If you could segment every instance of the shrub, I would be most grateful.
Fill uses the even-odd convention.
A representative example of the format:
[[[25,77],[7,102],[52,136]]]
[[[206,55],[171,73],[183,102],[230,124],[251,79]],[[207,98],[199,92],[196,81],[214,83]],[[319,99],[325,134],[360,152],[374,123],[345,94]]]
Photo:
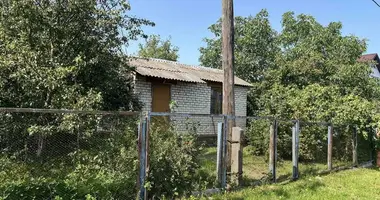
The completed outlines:
[[[40,157],[31,157],[26,160],[22,149],[12,152],[5,153],[0,156],[0,199],[135,199],[137,194],[136,180],[138,175],[137,142],[136,126],[135,121],[120,124],[113,126],[116,130],[111,133],[88,132],[82,135],[78,143],[76,136],[71,138],[60,145],[56,139],[58,133],[49,134],[43,138],[46,143],[54,141],[55,147],[60,149],[48,148],[52,152],[45,153],[43,149]],[[186,195],[192,191],[204,186],[211,178],[200,170],[199,157],[202,146],[197,143],[195,135],[185,133],[179,134],[172,127],[161,128],[152,124],[150,134],[150,147],[149,151],[150,169],[147,179],[146,186],[149,192],[150,198],[161,197],[173,198],[177,196]],[[35,154],[35,147],[28,155]],[[34,135],[30,138],[36,139],[38,135]]]
[[[150,170],[148,176],[148,180],[146,185],[149,192],[150,198],[160,197],[164,196],[168,198],[173,198],[177,196],[187,195],[192,191],[201,187],[203,179],[209,178],[200,170],[200,162],[199,157],[202,147],[197,141],[196,135],[191,133],[178,133],[172,128],[161,128],[163,127],[153,125],[151,130],[150,139]]]

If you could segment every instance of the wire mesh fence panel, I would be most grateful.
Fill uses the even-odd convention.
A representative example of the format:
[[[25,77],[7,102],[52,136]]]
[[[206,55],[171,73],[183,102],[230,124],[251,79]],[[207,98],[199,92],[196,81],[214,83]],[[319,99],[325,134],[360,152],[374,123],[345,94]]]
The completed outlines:
[[[0,188],[1,194],[9,199],[28,199],[32,198],[39,199],[59,198],[66,199],[84,199],[87,195],[99,199],[132,199],[136,197],[137,159],[136,143],[137,139],[137,117],[121,115],[53,113],[11,113],[0,113],[0,143],[1,147],[0,182]]]
[[[81,199],[93,197],[97,199],[134,199],[144,191],[148,200],[163,197],[173,199],[188,195],[196,191],[221,187],[225,179],[227,138],[226,133],[228,116],[169,113],[147,113],[142,116],[138,113],[105,112],[95,111],[89,112],[56,110],[25,112],[19,110],[3,111],[0,114],[0,194],[0,198],[17,199]],[[326,125],[301,123],[297,121],[276,121],[258,117],[236,117],[236,125],[244,130],[243,148],[242,157],[243,185],[259,185],[273,182],[274,171],[277,182],[295,179],[295,165],[299,176],[315,175],[327,169],[328,141],[332,141],[332,167],[338,169],[373,160],[374,154],[373,142],[374,132],[371,128],[357,128],[353,126],[333,126],[332,138],[328,139],[328,129]],[[299,163],[293,161],[298,158]]]
[[[258,185],[271,182],[272,175],[270,174],[269,165],[269,153],[270,131],[271,121],[264,119],[256,119],[248,118],[246,127],[245,132],[245,146],[243,150],[243,184],[247,186]]]
[[[292,168],[293,170],[292,163],[292,128],[294,125],[294,123],[286,121],[279,121],[278,125],[277,126],[277,182],[281,182],[292,179]]]
[[[328,151],[328,130],[327,126],[315,123],[301,123],[300,133],[299,148],[299,172],[300,176],[304,176],[315,175],[320,173],[328,169],[327,161]]]
[[[374,153],[373,149],[374,151],[373,143],[375,131],[372,127],[365,127],[367,128],[358,129],[357,134],[357,149],[358,163],[361,164],[371,163],[374,159],[373,157],[375,153]]]
[[[350,167],[353,165],[352,162],[353,159],[352,154],[353,149],[352,146],[353,139],[352,134],[353,136],[353,131],[351,127],[343,125],[334,125],[333,130],[333,150],[332,161],[333,169],[337,169]]]

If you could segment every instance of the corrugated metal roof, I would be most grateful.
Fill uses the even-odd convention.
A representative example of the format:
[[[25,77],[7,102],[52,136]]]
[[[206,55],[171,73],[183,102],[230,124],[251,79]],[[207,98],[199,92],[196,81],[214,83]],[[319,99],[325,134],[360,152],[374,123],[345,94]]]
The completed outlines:
[[[224,74],[223,70],[198,66],[187,65],[176,62],[166,60],[149,58],[150,59],[140,58],[132,58],[130,61],[130,65],[136,68],[135,71],[139,74],[145,76],[155,77],[167,79],[176,80],[187,82],[204,83],[206,81],[219,82],[223,82],[224,78]],[[246,86],[252,86],[251,84],[235,76],[235,85]]]

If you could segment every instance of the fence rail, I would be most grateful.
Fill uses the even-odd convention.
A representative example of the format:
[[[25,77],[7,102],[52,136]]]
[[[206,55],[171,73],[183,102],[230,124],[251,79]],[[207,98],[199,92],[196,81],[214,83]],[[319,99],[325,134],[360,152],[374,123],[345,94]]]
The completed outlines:
[[[91,114],[110,115],[123,115],[132,116],[141,114],[141,112],[129,111],[108,111],[88,110],[80,110],[60,109],[50,109],[30,108],[8,108],[0,107],[0,112],[3,113],[48,113],[55,114],[53,113],[68,114]]]
[[[291,120],[283,119],[273,116],[238,116],[234,115],[214,114],[207,114],[187,113],[165,112],[149,112],[127,111],[110,111],[88,110],[61,109],[53,109],[31,108],[24,108],[4,107],[0,107],[0,113],[46,113],[77,114],[89,114],[112,115],[123,115],[132,116],[136,115],[159,116],[170,116],[193,117],[227,117],[227,119],[246,119],[261,120],[259,119],[274,121],[272,120],[276,120],[279,122],[290,122],[295,123],[298,121],[302,124],[311,125],[322,125],[327,126],[332,125],[332,122],[320,121],[312,121],[296,120],[297,119]],[[348,126],[353,124],[334,124],[340,126]]]

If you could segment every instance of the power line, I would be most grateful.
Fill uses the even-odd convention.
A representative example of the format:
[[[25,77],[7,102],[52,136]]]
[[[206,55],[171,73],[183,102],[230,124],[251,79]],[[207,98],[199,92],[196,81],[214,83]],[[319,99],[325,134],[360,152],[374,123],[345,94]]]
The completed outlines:
[[[372,0],[379,8],[380,6],[375,0]]]

